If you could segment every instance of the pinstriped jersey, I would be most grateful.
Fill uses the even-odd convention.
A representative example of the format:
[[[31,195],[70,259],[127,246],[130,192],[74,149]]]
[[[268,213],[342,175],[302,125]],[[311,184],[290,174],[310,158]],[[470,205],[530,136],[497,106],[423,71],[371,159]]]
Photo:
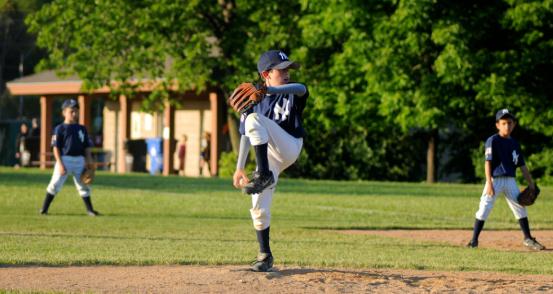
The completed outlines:
[[[303,96],[299,96],[292,94],[271,94],[267,95],[255,106],[241,116],[239,132],[243,135],[245,135],[245,120],[248,114],[255,112],[262,115],[274,121],[288,133],[294,137],[299,138],[305,137],[305,131],[302,125],[302,114],[305,108],[307,99],[310,93],[307,90]]]
[[[55,128],[54,133],[52,137],[51,146],[56,147],[60,150],[61,155],[76,156],[85,156],[85,149],[93,146],[85,127],[79,124],[70,124],[62,123]]]
[[[485,146],[485,153],[486,161],[491,161],[492,176],[495,177],[502,176],[515,177],[517,167],[524,166],[525,162],[521,150],[520,146],[516,140],[510,137],[508,138],[504,138],[497,134],[495,134],[487,139]]]

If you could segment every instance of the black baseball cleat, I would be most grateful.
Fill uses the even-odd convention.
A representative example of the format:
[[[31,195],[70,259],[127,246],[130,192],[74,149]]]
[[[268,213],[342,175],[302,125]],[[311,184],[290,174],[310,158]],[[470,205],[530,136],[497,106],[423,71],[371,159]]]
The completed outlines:
[[[42,209],[38,212],[42,215],[48,215],[48,211]]]
[[[101,214],[97,211],[93,210],[88,210],[87,213],[88,215],[93,217],[98,216]]]
[[[251,266],[252,271],[257,272],[267,272],[272,270],[273,264],[273,258],[272,254],[268,253],[262,253],[260,252],[257,257],[255,261],[252,264],[252,268]]]
[[[529,248],[533,250],[544,250],[545,248],[545,246],[544,246],[538,242],[535,238],[528,238],[523,241],[523,243],[524,245]]]
[[[471,248],[477,248],[478,246],[478,241],[476,240],[471,240],[466,246],[466,247]]]
[[[252,180],[242,188],[243,193],[248,194],[257,194],[262,192],[267,188],[273,184],[274,184],[275,180],[274,179],[273,174],[270,170],[266,173],[262,174],[257,171],[255,171],[252,176]]]

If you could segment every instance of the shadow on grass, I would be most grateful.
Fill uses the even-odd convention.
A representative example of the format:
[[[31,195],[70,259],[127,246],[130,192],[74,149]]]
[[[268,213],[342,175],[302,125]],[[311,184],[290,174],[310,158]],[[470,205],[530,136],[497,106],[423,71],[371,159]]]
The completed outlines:
[[[419,227],[397,226],[378,226],[380,227],[372,226],[342,226],[310,227],[300,227],[303,229],[309,230],[332,231],[344,231],[348,230],[359,231],[391,231],[395,230],[420,231],[433,231],[462,230],[472,231],[474,229],[468,226],[466,227],[458,227],[444,226],[442,227],[435,225],[431,227]],[[486,228],[485,231],[507,231],[520,232],[520,229],[512,229],[490,228]],[[532,231],[550,231],[552,228],[540,228],[538,229],[532,229]]]
[[[183,241],[181,242],[189,241],[193,241],[204,242],[213,241],[225,243],[240,242],[252,242],[251,238],[247,240],[235,239],[208,239],[204,238],[168,237],[128,236],[104,235],[76,234],[43,233],[30,233],[0,232],[0,236],[15,237],[26,237],[49,238],[78,238],[110,240],[142,241]]]
[[[161,212],[157,213],[150,212],[146,213],[100,213],[100,215],[93,217],[87,216],[85,212],[81,213],[59,213],[50,211],[47,215],[35,215],[39,218],[69,217],[73,217],[93,219],[107,219],[111,218],[115,219],[120,218],[130,219],[128,218],[143,219],[149,219],[154,218],[158,219],[165,218],[171,219],[210,220],[221,220],[225,221],[232,220],[248,221],[251,220],[249,217],[240,215],[239,216],[217,215],[196,214],[194,215],[178,214]]]
[[[431,185],[423,183],[364,182],[307,180],[287,179],[285,178],[279,181],[278,192],[287,194],[367,196],[411,196],[434,197],[472,197],[479,192],[480,186],[440,184]],[[171,176],[166,177],[135,173],[125,174],[114,174],[106,172],[99,172],[92,187],[99,189],[103,187],[117,189],[137,189],[141,190],[180,193],[204,193],[237,192],[232,186],[232,180],[228,178],[199,178]],[[8,186],[24,186],[33,185],[46,187],[51,177],[51,171],[44,171],[36,169],[29,169],[15,170],[2,168],[0,176],[1,183]]]

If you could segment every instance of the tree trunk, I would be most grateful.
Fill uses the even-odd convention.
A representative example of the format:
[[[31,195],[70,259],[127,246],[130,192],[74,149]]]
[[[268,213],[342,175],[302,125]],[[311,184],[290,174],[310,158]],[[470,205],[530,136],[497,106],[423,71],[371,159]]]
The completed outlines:
[[[435,183],[436,181],[436,147],[438,138],[438,134],[437,130],[432,130],[429,137],[428,141],[427,156],[427,175],[426,179],[427,183]]]
[[[229,112],[227,115],[227,119],[229,128],[229,134],[231,142],[232,149],[235,154],[238,154],[240,141],[240,136],[238,128],[238,122],[236,118],[233,114]]]

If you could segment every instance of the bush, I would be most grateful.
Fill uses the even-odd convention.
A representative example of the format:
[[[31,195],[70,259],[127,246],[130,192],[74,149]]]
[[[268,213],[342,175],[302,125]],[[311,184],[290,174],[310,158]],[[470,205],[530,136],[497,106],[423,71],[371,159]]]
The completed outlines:
[[[526,163],[532,175],[535,180],[539,180],[539,183],[543,185],[553,185],[553,149],[544,149],[542,152],[533,154],[526,159]]]
[[[222,152],[220,156],[219,165],[219,175],[222,177],[232,177],[236,169],[237,158],[237,154],[231,151],[229,152]],[[248,173],[254,171],[256,166],[254,160],[248,160],[246,166],[246,170]],[[250,152],[250,159],[253,155]]]

